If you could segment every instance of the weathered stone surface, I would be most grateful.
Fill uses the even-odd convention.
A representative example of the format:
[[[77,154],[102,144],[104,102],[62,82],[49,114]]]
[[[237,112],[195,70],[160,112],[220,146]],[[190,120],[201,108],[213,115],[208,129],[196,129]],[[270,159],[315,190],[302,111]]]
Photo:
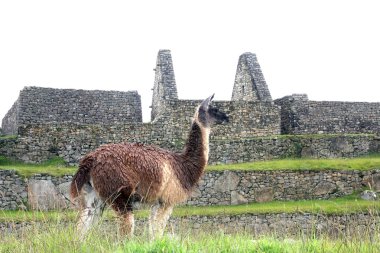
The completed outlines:
[[[269,187],[265,187],[267,188],[262,188],[256,189],[254,194],[255,196],[255,200],[258,202],[265,202],[272,201],[274,198],[274,192],[273,188]]]
[[[324,195],[334,192],[337,189],[337,185],[333,183],[329,182],[320,182],[313,190],[313,194],[317,196]]]
[[[216,191],[222,192],[226,192],[235,190],[237,185],[239,184],[240,179],[241,178],[237,176],[235,172],[229,171],[224,171],[223,175],[216,180],[214,187]]]
[[[369,185],[367,186],[371,187],[371,189],[377,192],[380,192],[380,174],[374,174],[376,175],[372,175],[369,181]]]
[[[366,191],[362,192],[361,197],[362,199],[367,200],[375,200],[377,199],[377,195],[376,192],[368,190],[364,190]]]
[[[56,187],[58,192],[63,198],[65,201],[65,206],[68,207],[73,207],[73,203],[71,203],[70,196],[70,189],[71,181],[66,182],[62,183],[61,183]]]
[[[235,205],[244,204],[248,203],[248,200],[241,194],[240,194],[236,191],[231,191],[231,205]]]
[[[34,210],[39,210],[43,211],[57,209],[66,208],[67,206],[63,197],[57,190],[53,183],[49,180],[32,180],[34,179],[28,181],[28,202],[30,207]]]

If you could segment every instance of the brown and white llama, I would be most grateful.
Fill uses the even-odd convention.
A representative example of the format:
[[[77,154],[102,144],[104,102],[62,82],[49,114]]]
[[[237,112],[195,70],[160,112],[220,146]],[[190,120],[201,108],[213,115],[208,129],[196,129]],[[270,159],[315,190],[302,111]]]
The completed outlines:
[[[162,235],[174,205],[187,199],[191,194],[192,190],[201,177],[208,162],[210,125],[228,122],[228,116],[210,105],[213,95],[202,102],[196,110],[187,142],[182,153],[175,153],[154,146],[126,143],[103,145],[94,151],[86,155],[80,162],[78,172],[74,175],[71,185],[71,198],[74,200],[81,196],[81,212],[78,224],[78,228],[82,236],[101,215],[106,203],[112,207],[121,218],[122,222],[121,231],[128,235],[132,235],[134,230],[133,206],[136,201],[152,205],[149,221],[149,232],[152,237]]]

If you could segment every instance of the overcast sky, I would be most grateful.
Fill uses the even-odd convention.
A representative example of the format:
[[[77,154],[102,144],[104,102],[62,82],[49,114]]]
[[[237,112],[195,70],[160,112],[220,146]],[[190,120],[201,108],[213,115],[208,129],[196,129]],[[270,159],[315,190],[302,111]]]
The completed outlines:
[[[230,100],[239,55],[245,52],[256,53],[273,99],[294,93],[307,93],[310,100],[356,101],[380,102],[378,90],[380,86],[380,9],[375,1],[332,1],[269,1],[194,1],[69,1],[10,1],[0,0],[0,120],[5,115],[17,98],[20,90],[25,86],[35,86],[59,88],[114,90],[122,91],[137,90],[142,98],[144,121],[149,121],[155,62],[159,49],[171,49],[179,99],[202,99],[215,92],[215,100]]]

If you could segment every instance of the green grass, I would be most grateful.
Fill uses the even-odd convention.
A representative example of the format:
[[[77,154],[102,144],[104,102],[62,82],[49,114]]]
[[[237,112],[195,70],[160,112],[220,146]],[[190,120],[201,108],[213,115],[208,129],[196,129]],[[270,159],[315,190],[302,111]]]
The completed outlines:
[[[129,239],[119,235],[116,228],[106,230],[98,228],[93,229],[91,232],[83,241],[79,240],[73,225],[66,226],[62,224],[46,224],[42,226],[35,225],[31,227],[24,232],[20,232],[16,234],[6,234],[0,238],[0,252],[58,252],[132,252],[136,253],[143,252],[185,252],[189,253],[196,252],[236,252],[287,253],[346,252],[380,252],[380,244],[378,234],[372,236],[369,234],[348,238],[344,238],[332,239],[326,236],[321,236],[317,238],[313,236],[300,235],[295,237],[287,237],[287,235],[268,235],[257,237],[247,233],[227,234],[217,231],[185,231],[174,234],[168,234],[160,239],[152,240],[145,234]]]
[[[264,161],[260,161],[247,163],[235,164],[211,165],[207,166],[206,171],[220,171],[227,170],[250,171],[261,171],[284,170],[289,170],[293,171],[302,170],[367,170],[380,169],[380,154],[374,154],[374,155],[355,158],[320,159],[287,159]],[[0,169],[15,170],[20,175],[24,177],[29,177],[35,174],[48,174],[54,176],[61,176],[76,173],[77,167],[72,166],[70,167],[66,165],[62,158],[57,157],[41,164],[28,164],[11,160],[0,155]]]
[[[0,140],[6,140],[13,139],[17,139],[17,135],[3,135],[5,136],[0,136]]]
[[[261,161],[237,164],[208,165],[207,170],[210,171],[235,170],[263,171],[282,170],[365,170],[380,169],[380,154],[374,155],[355,158],[347,158],[325,159],[286,159],[265,161]]]
[[[43,163],[39,164],[29,164],[18,161],[12,160],[3,156],[0,156],[0,169],[6,170],[14,170],[20,175],[24,177],[29,177],[35,174],[48,174],[54,176],[61,176],[70,174],[74,174],[78,167],[68,167],[63,159],[59,157],[55,157]]]
[[[227,206],[203,206],[199,207],[193,206],[179,206],[174,208],[173,215],[174,217],[203,216],[230,215],[253,214],[286,213],[305,213],[331,215],[336,214],[365,213],[380,213],[380,201],[369,201],[363,200],[354,194],[347,196],[330,200],[309,200],[287,201],[275,201],[263,203],[252,203],[243,205]],[[72,221],[76,219],[77,215],[77,211],[67,211],[63,212],[55,211],[46,212],[28,211],[0,211],[0,221],[13,221],[15,222],[35,220],[40,221],[50,221],[65,220]],[[146,218],[149,212],[147,209],[135,210],[136,218]],[[112,211],[110,210],[105,212],[105,219],[112,219],[115,217]]]
[[[177,207],[174,211],[173,215],[180,217],[196,215],[203,216],[228,215],[255,214],[284,213],[300,213],[323,214],[327,215],[365,212],[373,212],[380,213],[380,201],[368,201],[352,196],[343,197],[331,200],[309,200],[287,201],[275,201],[264,203],[252,203],[244,205],[228,206],[215,206],[195,207],[191,206],[185,207]]]

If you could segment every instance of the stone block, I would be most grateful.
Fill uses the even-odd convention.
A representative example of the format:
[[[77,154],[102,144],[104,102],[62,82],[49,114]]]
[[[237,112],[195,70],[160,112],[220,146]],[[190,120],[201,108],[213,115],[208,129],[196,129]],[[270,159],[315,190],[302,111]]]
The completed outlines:
[[[314,190],[310,193],[316,196],[319,196],[329,194],[337,190],[337,185],[329,182],[323,181],[325,182],[321,182],[313,189]]]
[[[265,187],[265,188],[256,189],[255,192],[255,200],[258,202],[268,202],[273,200],[274,196],[274,192],[273,188],[269,187]]]
[[[244,196],[240,194],[236,191],[231,191],[231,205],[235,205],[244,204],[248,203],[248,201]]]
[[[361,198],[365,200],[375,200],[377,199],[377,195],[376,192],[368,190],[366,190],[361,194]]]
[[[240,177],[234,172],[230,171],[224,171],[224,172],[215,182],[214,187],[215,191],[220,192],[227,192],[235,190],[240,181]]]
[[[42,211],[60,209],[67,208],[67,205],[63,196],[59,192],[54,185],[50,180],[35,180],[31,179],[28,183],[28,201],[29,205],[32,210],[38,210]]]

